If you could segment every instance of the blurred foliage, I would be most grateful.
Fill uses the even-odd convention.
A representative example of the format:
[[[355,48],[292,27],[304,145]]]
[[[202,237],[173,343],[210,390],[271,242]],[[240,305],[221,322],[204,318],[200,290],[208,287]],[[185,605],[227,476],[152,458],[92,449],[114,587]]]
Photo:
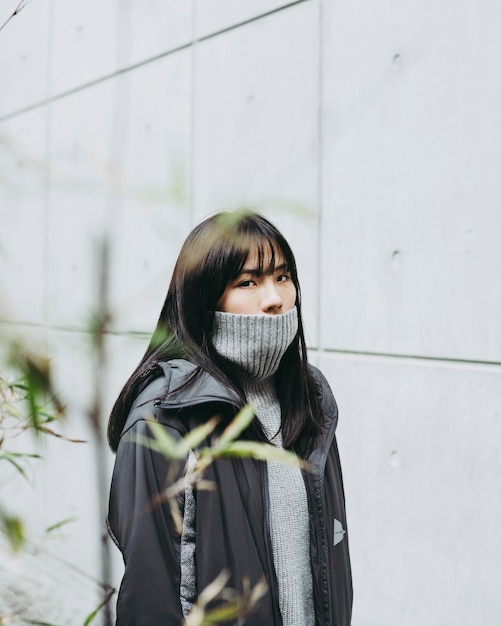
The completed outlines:
[[[219,574],[217,578],[200,593],[197,600],[186,619],[183,626],[208,626],[230,622],[238,619],[242,620],[252,612],[258,602],[267,591],[268,587],[264,580],[259,581],[252,589],[248,579],[244,579],[243,584],[244,590],[242,596],[226,587],[230,575],[224,571]],[[216,600],[222,600],[216,608],[207,609],[207,605]]]
[[[9,378],[0,374],[0,425],[3,425],[5,416],[9,415],[17,420],[17,428],[24,431],[30,429],[36,436],[42,433],[61,437],[47,426],[58,421],[64,416],[65,408],[58,398],[53,381],[49,359],[27,350],[18,342],[12,342],[9,352],[8,365],[15,377]]]
[[[38,441],[41,436],[50,436],[67,439],[53,428],[64,416],[65,408],[55,392],[49,360],[27,350],[18,342],[12,342],[8,349],[7,365],[12,375],[8,376],[0,371],[0,460],[12,467],[22,479],[29,480],[28,469],[31,461],[41,459],[41,454],[33,452],[26,452],[11,449],[16,438],[26,432],[32,432]],[[0,528],[6,535],[10,547],[15,553],[24,547],[26,541],[24,524],[21,518],[8,512],[7,507],[0,501]],[[59,522],[45,532],[49,532],[63,524]],[[81,440],[69,439],[76,442]],[[0,463],[0,468],[5,466]]]
[[[0,517],[1,527],[5,534],[9,542],[11,549],[16,552],[20,550],[24,547],[26,538],[25,537],[24,526],[22,520],[17,516],[13,516],[8,514],[0,507]]]
[[[177,532],[182,533],[183,522],[179,507],[177,496],[185,491],[188,484],[200,489],[213,489],[215,485],[203,479],[204,472],[215,460],[228,457],[252,458],[264,461],[275,461],[300,467],[309,471],[310,466],[293,453],[270,444],[238,439],[255,417],[255,409],[250,405],[246,405],[225,428],[221,434],[212,441],[210,446],[202,444],[213,434],[219,422],[218,418],[214,417],[192,430],[183,438],[179,440],[174,439],[163,425],[155,421],[148,422],[152,437],[141,437],[138,442],[174,461],[170,470],[187,458],[190,451],[196,451],[196,465],[191,469],[187,469],[177,481],[167,480],[168,486],[152,505],[157,505],[161,501],[167,501]],[[233,622],[238,619],[244,620],[253,610],[258,602],[268,589],[265,580],[261,581],[252,589],[248,580],[243,581],[245,591],[240,595],[225,586],[230,576],[224,571],[200,593],[183,626],[208,626]],[[208,604],[217,600],[217,607],[208,609]]]
[[[65,407],[59,399],[56,392],[49,360],[27,349],[18,342],[12,342],[8,350],[7,367],[13,376],[8,376],[0,371],[0,460],[9,464],[23,480],[29,480],[28,469],[30,461],[43,459],[41,454],[30,452],[21,452],[8,449],[13,444],[15,439],[24,433],[31,432],[39,445],[42,437],[56,437],[75,443],[82,443],[82,440],[67,437],[54,430],[65,416]],[[6,536],[10,549],[14,552],[18,552],[27,546],[28,542],[23,521],[19,516],[10,514],[0,501],[0,529]],[[55,522],[46,528],[43,535],[42,542],[67,525],[77,520],[72,517]],[[82,626],[89,626],[116,591],[111,589],[100,604],[84,619]],[[43,621],[31,621],[25,623],[41,626],[62,626]],[[0,624],[7,623],[15,614],[0,614]],[[96,324],[96,333],[101,332],[104,322],[100,319]]]
[[[58,397],[55,389],[49,360],[27,349],[20,343],[11,342],[8,363],[12,376],[8,377],[0,373],[0,461],[5,461],[24,479],[29,479],[26,469],[30,462],[41,458],[39,454],[8,449],[13,439],[26,431],[33,433],[38,441],[47,436],[57,437],[78,443],[82,440],[70,439],[57,432],[57,425],[64,416],[65,407]],[[168,502],[176,528],[182,533],[182,518],[179,510],[178,497],[190,484],[198,489],[214,489],[213,485],[203,477],[208,467],[217,460],[230,457],[246,458],[290,464],[309,470],[309,466],[293,453],[266,443],[238,439],[255,417],[253,406],[247,406],[227,425],[219,436],[213,436],[220,419],[215,417],[191,431],[181,440],[174,439],[160,423],[150,422],[151,437],[146,437],[138,442],[172,459],[171,470],[176,470],[192,451],[197,459],[194,467],[184,472],[181,478],[169,480],[177,471],[167,477],[168,486],[158,499]],[[243,581],[242,594],[226,587],[230,575],[224,571],[201,592],[185,622],[185,626],[206,626],[244,620],[254,609],[258,601],[267,591],[266,581],[260,581],[252,589],[248,580]],[[88,414],[96,437],[96,449],[103,445],[102,424],[102,382],[106,363],[105,354],[105,335],[108,331],[110,319],[108,303],[108,275],[109,251],[106,240],[100,252],[98,312],[91,318],[90,331],[95,359],[94,400]],[[26,542],[23,522],[20,518],[9,514],[0,504],[0,529],[6,534],[12,551],[19,551]],[[111,626],[109,602],[115,591],[106,583],[109,579],[106,568],[109,564],[107,543],[103,541],[102,550],[104,600],[85,618],[82,626],[89,626],[101,610],[105,607],[105,624]],[[104,454],[98,453],[98,487],[102,489],[105,483]],[[53,524],[45,530],[46,537],[74,520],[69,518]],[[227,214],[230,231],[233,221],[238,221],[247,210]],[[39,626],[58,626],[44,621],[30,621]],[[210,246],[214,243],[209,236],[205,244]],[[0,614],[0,624],[8,617]]]
[[[109,606],[109,603],[114,594],[116,590],[112,588],[108,592],[101,603],[87,616],[83,623],[83,626],[87,626],[92,623],[102,609]]]
[[[226,427],[220,436],[212,441],[210,446],[199,447],[214,431],[219,421],[217,417],[213,417],[188,433],[184,438],[177,440],[171,436],[163,425],[154,421],[148,422],[152,437],[139,437],[136,442],[164,455],[168,459],[178,463],[186,459],[190,451],[196,450],[196,464],[192,469],[188,470],[177,480],[172,479],[176,472],[176,464],[171,465],[167,481],[168,486],[152,504],[156,505],[161,501],[167,501],[177,531],[180,535],[182,531],[182,519],[177,498],[186,489],[187,485],[192,485],[199,489],[214,489],[211,482],[203,480],[203,473],[215,460],[228,457],[252,458],[264,461],[271,460],[300,467],[306,470],[310,469],[309,465],[292,452],[274,446],[270,444],[237,439],[255,418],[255,409],[250,405],[246,405]]]

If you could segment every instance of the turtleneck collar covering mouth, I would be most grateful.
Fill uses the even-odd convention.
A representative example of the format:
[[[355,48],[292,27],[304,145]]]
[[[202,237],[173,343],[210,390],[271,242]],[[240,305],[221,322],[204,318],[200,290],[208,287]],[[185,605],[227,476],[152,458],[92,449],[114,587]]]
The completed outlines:
[[[276,315],[254,315],[236,314],[218,311],[215,312],[212,340],[216,350],[220,355],[239,366],[254,379],[263,379],[273,375],[278,369],[281,359],[292,342],[298,331],[298,322],[297,309],[294,307],[285,313]]]

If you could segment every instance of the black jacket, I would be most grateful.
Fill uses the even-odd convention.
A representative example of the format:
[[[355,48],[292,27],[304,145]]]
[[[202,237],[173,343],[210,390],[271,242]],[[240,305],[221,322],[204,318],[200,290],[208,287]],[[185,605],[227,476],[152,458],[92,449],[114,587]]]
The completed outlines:
[[[204,371],[189,385],[182,386],[194,374],[194,366],[183,359],[162,364],[163,375],[149,384],[136,400],[125,425],[117,452],[111,488],[108,524],[111,535],[123,554],[125,569],[117,605],[117,626],[180,626],[183,621],[180,599],[180,538],[174,527],[168,504],[164,501],[152,503],[167,483],[182,473],[184,463],[174,464],[141,443],[151,435],[147,422],[157,420],[177,439],[184,437],[193,427],[215,414],[235,414],[242,405],[238,397]],[[206,471],[203,477],[215,484],[216,490],[197,490],[196,495],[196,562],[197,588],[200,593],[224,569],[232,575],[227,585],[241,593],[245,577],[254,585],[265,576],[269,591],[245,622],[246,626],[281,626],[277,586],[267,526],[267,496],[266,463],[249,459],[228,458],[216,461]],[[343,486],[335,433],[337,422],[337,406],[326,379],[316,368],[312,368],[319,390],[324,418],[324,427],[308,460],[314,471],[304,473],[310,516],[311,561],[317,626],[349,626],[351,618],[352,590]]]

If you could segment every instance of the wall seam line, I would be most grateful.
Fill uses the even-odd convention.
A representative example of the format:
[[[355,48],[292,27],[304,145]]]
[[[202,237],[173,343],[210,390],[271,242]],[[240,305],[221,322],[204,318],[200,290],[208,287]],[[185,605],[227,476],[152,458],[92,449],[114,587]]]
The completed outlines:
[[[318,346],[307,346],[308,352],[318,355],[340,355],[365,357],[401,360],[412,360],[442,363],[501,367],[501,361],[447,357],[432,356],[397,353],[364,351],[346,350],[329,348],[319,349]],[[31,322],[17,322],[6,320],[0,320],[0,326],[11,326],[47,329],[48,331],[63,332],[74,332],[88,335],[91,331],[85,328],[67,325],[50,324],[46,324]],[[105,334],[110,336],[127,337],[148,340],[151,336],[151,331],[125,331],[109,329]]]
[[[347,350],[327,348],[321,349],[314,347],[309,347],[308,350],[319,355],[325,354],[336,355],[358,356],[405,360],[415,360],[442,363],[451,363],[471,365],[501,366],[501,361],[447,357],[432,356],[426,355],[418,355],[398,353]]]
[[[190,41],[148,58],[105,75],[99,77],[50,97],[39,101],[6,114],[0,117],[0,124],[18,116],[75,94],[121,75],[185,50],[192,48],[197,44],[210,40],[228,32],[232,31],[298,5],[308,2],[312,2],[314,0],[295,0],[295,1],[245,20],[208,34],[198,38],[194,38]]]

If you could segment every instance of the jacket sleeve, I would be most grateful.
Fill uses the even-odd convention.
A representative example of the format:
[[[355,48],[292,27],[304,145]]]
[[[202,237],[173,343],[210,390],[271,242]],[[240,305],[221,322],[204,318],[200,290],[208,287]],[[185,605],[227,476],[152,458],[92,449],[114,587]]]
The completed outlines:
[[[171,481],[178,478],[183,468],[174,466],[162,455],[141,444],[151,435],[146,421],[141,419],[132,426],[122,438],[118,447],[111,488],[108,524],[111,535],[122,552],[125,565],[125,571],[119,593],[117,605],[117,626],[181,626],[183,619],[180,598],[180,537],[175,528],[168,503],[159,497],[165,488],[167,479]],[[169,434],[181,436],[169,428]]]

